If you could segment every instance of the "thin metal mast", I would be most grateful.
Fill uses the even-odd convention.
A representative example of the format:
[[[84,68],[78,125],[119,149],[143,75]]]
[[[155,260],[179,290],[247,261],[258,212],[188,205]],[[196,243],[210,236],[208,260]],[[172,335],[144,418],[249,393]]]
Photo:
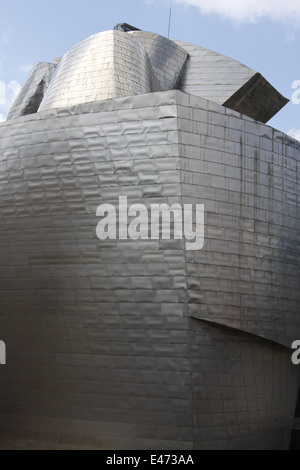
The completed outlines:
[[[169,19],[168,34],[168,40],[170,37],[171,21],[172,15],[172,8],[173,0],[170,0],[170,6]]]

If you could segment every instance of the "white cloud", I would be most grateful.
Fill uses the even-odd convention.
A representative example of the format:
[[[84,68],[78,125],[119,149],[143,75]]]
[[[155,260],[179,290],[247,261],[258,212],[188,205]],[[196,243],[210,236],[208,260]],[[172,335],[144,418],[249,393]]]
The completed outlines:
[[[33,69],[33,65],[31,64],[25,64],[20,67],[20,71],[21,71],[27,74]]]
[[[295,138],[295,139],[300,141],[300,129],[296,130],[298,129],[293,129],[289,130],[287,134],[294,138]]]
[[[6,118],[10,108],[20,91],[21,87],[21,86],[18,82],[13,80],[8,83],[4,83],[6,82],[0,80],[0,122],[3,122]]]
[[[203,14],[210,14],[214,13],[238,22],[250,23],[257,22],[259,19],[266,18],[277,21],[284,22],[291,19],[293,23],[300,23],[300,0],[214,0],[174,0],[178,3],[183,3],[189,6],[197,6]]]
[[[7,86],[8,91],[12,92],[8,94],[8,100],[11,100],[11,104],[13,102],[19,93],[21,88],[21,85],[16,81],[11,81]]]

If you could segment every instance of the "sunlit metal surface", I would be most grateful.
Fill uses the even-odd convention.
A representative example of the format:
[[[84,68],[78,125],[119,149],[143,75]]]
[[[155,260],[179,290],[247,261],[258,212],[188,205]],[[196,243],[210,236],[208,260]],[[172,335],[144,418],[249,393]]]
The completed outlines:
[[[260,121],[264,123],[268,122],[274,115],[288,103],[288,100],[281,95],[267,80],[258,73],[240,62],[211,50],[202,47],[197,45],[186,43],[182,41],[174,40],[175,43],[183,48],[188,52],[189,56],[186,66],[183,72],[182,80],[178,88],[184,92],[204,98],[239,112]]]
[[[101,33],[88,38],[73,47],[63,58],[59,64],[53,80],[41,105],[39,111],[94,101],[169,90],[176,88],[180,80],[188,54],[186,50],[177,45],[172,41],[156,34],[139,31],[134,31],[129,34],[121,31],[114,30]]]
[[[74,46],[61,60],[55,58],[55,64],[38,64],[27,80],[9,114],[8,119],[14,118],[40,111],[76,105],[90,102],[175,89],[204,98],[246,115],[264,123],[268,122],[288,101],[269,83],[260,74],[235,60],[200,46],[166,38],[156,34],[139,30],[124,23],[116,26],[115,30],[103,32],[92,36]],[[57,64],[57,71],[53,73]]]
[[[160,90],[165,91],[177,88],[188,56],[188,52],[174,42],[162,36],[153,33],[142,31],[135,31],[130,33],[132,35],[137,38],[142,42],[146,49],[152,66],[156,76],[159,82]]]
[[[159,91],[159,87],[155,79],[146,50],[142,43],[131,35],[120,31],[110,30],[90,37],[76,45],[64,56],[58,66],[50,86],[41,104],[39,111],[113,98],[149,93],[155,91]]]

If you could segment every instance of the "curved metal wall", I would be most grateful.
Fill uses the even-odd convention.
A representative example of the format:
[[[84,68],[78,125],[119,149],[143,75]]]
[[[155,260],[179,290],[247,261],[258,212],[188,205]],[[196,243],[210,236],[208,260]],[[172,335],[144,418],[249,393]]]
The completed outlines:
[[[239,62],[199,46],[178,41],[172,41],[160,35],[143,31],[135,31],[126,33],[114,30],[97,34],[86,39],[73,47],[60,61],[55,74],[53,75],[56,64],[39,64],[35,67],[22,88],[9,114],[8,119],[14,118],[40,111],[107,99],[175,89],[208,99],[262,122],[268,122],[288,101],[259,74]]]
[[[299,207],[297,203],[299,144],[284,135],[205,100],[174,91],[100,102],[44,112],[0,125],[0,261],[0,332],[7,345],[7,366],[0,369],[0,444],[2,448],[33,448],[176,449],[276,449],[288,447],[299,383],[299,371],[291,362],[290,339],[299,337]],[[99,241],[96,237],[96,209],[101,202],[117,203],[119,195],[126,195],[131,202],[204,203],[206,210],[206,243],[202,252],[187,252],[182,241]]]
[[[107,99],[141,94],[159,90],[155,88],[155,83],[150,62],[144,47],[138,40],[126,33],[112,30],[97,34],[82,41],[65,54],[58,66],[49,88],[40,106],[39,111]]]
[[[134,31],[128,34],[130,34],[140,41],[145,47],[156,77],[158,79],[160,91],[164,91],[176,89],[179,84],[188,56],[188,52],[174,42],[162,36],[153,33],[142,31]]]

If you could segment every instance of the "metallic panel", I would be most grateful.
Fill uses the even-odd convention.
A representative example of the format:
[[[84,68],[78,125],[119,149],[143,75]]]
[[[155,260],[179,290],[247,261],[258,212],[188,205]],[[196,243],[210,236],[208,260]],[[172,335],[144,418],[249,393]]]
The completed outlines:
[[[177,88],[181,78],[188,55],[187,51],[179,46],[174,42],[162,36],[153,33],[142,31],[136,31],[129,33],[141,41],[145,47],[157,79],[158,79],[160,90],[163,91],[171,90]]]
[[[54,64],[41,62],[36,64],[22,87],[18,96],[12,105],[9,113],[7,119],[8,120],[31,114],[36,113],[47,89],[56,67]]]
[[[276,90],[264,77],[257,73],[242,87],[223,104],[224,106],[251,117],[263,123],[267,122],[290,101]]]
[[[173,40],[190,54],[178,89],[184,92],[201,97],[222,105],[265,123],[269,120],[288,103],[288,100],[281,95],[267,80],[258,73],[237,61],[208,49],[181,41]]]
[[[36,447],[51,448],[158,449],[287,449],[289,441],[299,384],[299,372],[291,363],[290,341],[299,337],[299,178],[299,143],[283,134],[206,100],[175,91],[110,100],[51,110],[0,124],[0,214],[0,332],[7,345],[8,365],[0,368],[0,448]],[[204,203],[206,214],[206,241],[203,251],[187,252],[181,240],[113,241],[100,242],[96,237],[96,209],[101,202],[116,203],[120,195],[127,195],[130,202]]]
[[[174,40],[174,42],[187,51],[189,55],[188,59],[179,88],[183,92],[198,96],[214,102],[221,105],[227,100],[251,78],[255,75],[255,71],[233,59],[197,45],[186,43],[182,41]]]
[[[272,128],[249,119],[223,107],[192,96],[178,108],[179,127],[181,131],[179,141],[184,157],[181,161],[182,194],[183,200],[193,204],[204,203],[206,208],[206,242],[202,252],[187,252],[188,303],[190,315],[200,319],[218,323],[259,336],[283,345],[289,348],[296,337],[300,336],[300,318],[299,314],[300,294],[299,288],[300,270],[300,208],[297,196],[300,192],[298,177],[300,146],[299,142]]]
[[[127,33],[112,30],[100,33],[90,37],[76,45],[63,57],[58,66],[50,86],[40,106],[39,111],[56,108],[119,97],[128,96],[158,91],[158,87],[145,49],[142,43]]]
[[[259,74],[239,62],[199,46],[178,41],[172,41],[160,35],[143,31],[131,31],[127,33],[115,30],[100,33],[90,37],[76,45],[62,57],[45,96],[44,95],[54,70],[54,64],[39,64],[27,81],[9,115],[9,119],[30,113],[90,102],[120,97],[177,89],[212,101],[251,117],[264,123],[273,117],[288,101]]]

